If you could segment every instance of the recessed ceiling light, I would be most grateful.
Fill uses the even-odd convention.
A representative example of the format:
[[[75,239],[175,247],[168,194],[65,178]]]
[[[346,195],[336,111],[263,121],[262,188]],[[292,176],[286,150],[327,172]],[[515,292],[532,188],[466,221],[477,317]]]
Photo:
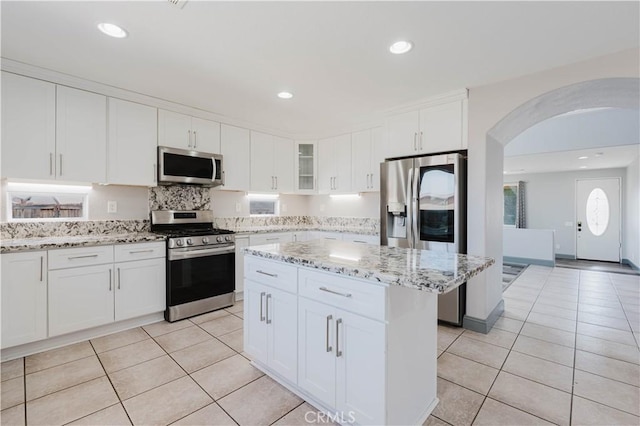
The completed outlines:
[[[293,96],[294,95],[290,92],[284,91],[278,93],[277,96],[282,99],[291,99]]]
[[[588,167],[586,166],[580,166],[580,169],[585,169]]]
[[[577,158],[580,160],[583,160],[588,159],[588,156],[582,156]]]
[[[604,155],[604,153],[602,152],[597,152],[595,155],[595,157],[600,157]]]
[[[408,41],[401,40],[396,42],[391,45],[389,49],[391,53],[396,54],[403,54],[409,52],[413,47],[413,46],[412,42]]]
[[[128,33],[122,28],[114,24],[108,23],[98,23],[98,29],[105,34],[112,37],[119,38],[123,38],[127,37]]]

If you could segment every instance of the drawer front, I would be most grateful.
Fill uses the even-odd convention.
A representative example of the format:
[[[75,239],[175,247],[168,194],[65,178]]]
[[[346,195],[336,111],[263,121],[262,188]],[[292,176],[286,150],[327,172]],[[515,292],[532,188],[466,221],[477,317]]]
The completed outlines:
[[[299,295],[342,309],[377,320],[385,320],[386,304],[386,287],[378,284],[341,277],[335,274],[320,272],[304,268],[299,268]]]
[[[48,258],[49,270],[105,264],[114,262],[114,245],[106,245],[102,246],[83,247],[79,248],[61,249],[52,250],[48,251]]]
[[[123,244],[114,246],[115,261],[119,262],[148,259],[165,257],[166,250],[165,249],[165,241],[160,242]]]
[[[253,256],[249,256],[245,255],[245,265],[244,263],[245,278],[259,283],[277,288],[293,293],[297,293],[297,267],[280,262],[266,260]]]
[[[258,245],[273,244],[289,242],[293,242],[292,233],[267,233],[265,234],[251,235],[249,238],[250,245]]]
[[[342,240],[357,243],[365,244],[380,245],[380,236],[371,235],[349,234],[344,234]]]

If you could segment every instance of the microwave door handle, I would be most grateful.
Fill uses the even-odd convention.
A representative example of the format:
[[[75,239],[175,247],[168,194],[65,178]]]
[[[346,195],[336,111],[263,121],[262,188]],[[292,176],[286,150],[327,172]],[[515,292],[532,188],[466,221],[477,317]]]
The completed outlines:
[[[217,174],[217,166],[215,158],[212,158],[212,164],[213,168],[212,181],[215,181]]]

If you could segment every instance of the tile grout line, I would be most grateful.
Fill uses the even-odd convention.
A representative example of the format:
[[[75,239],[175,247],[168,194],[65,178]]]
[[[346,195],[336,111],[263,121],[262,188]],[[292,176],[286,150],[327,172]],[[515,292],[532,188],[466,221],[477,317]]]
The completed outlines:
[[[292,409],[285,413],[285,414],[269,424],[270,426],[273,425],[282,419],[295,410],[299,407],[300,407],[307,402],[305,400],[301,400],[303,401]]]

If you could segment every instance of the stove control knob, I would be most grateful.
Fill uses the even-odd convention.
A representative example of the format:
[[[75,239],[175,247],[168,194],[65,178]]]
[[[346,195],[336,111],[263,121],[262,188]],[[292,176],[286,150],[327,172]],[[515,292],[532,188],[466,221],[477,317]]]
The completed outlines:
[[[228,242],[232,241],[232,237],[231,236],[227,236],[226,235],[225,240]]]
[[[216,239],[217,242],[223,242],[224,240],[225,239],[221,236],[218,236]]]
[[[183,241],[181,239],[177,239],[179,240],[176,240],[176,244],[177,246],[181,246],[183,245]]]
[[[192,245],[193,243],[192,238],[191,240],[190,238],[186,240],[187,245]]]
[[[203,237],[202,239],[202,243],[205,245],[208,244],[209,240],[207,237]]]

